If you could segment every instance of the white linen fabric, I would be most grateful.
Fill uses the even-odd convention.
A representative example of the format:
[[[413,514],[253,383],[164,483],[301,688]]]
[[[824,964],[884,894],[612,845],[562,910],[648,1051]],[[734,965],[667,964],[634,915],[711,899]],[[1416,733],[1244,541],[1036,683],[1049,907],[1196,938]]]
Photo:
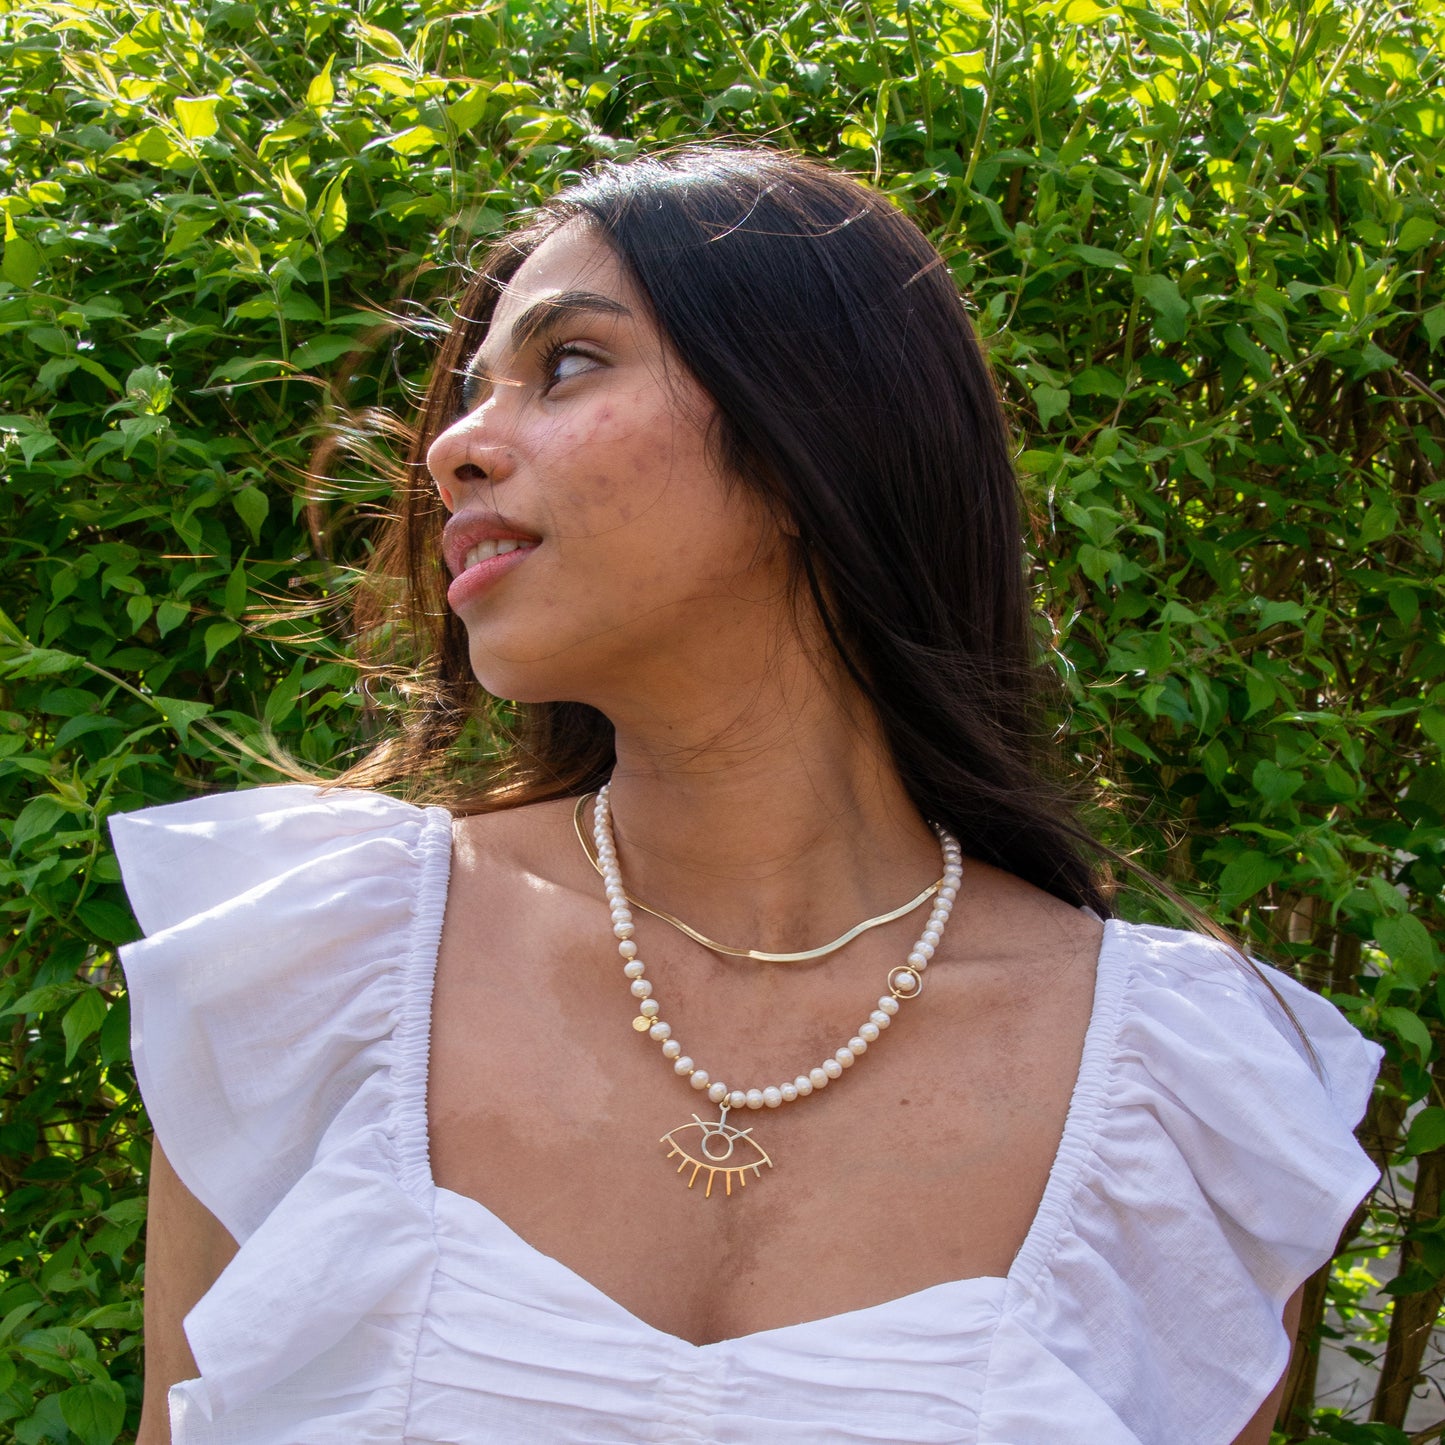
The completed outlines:
[[[124,948],[137,1076],[158,1137],[182,1180],[237,1238],[240,1252],[184,1322],[200,1375],[170,1389],[175,1445],[562,1445],[633,1442],[787,1445],[864,1441],[999,1445],[1229,1445],[1276,1382],[1288,1358],[1281,1309],[1293,1290],[1330,1255],[1342,1226],[1377,1174],[1353,1138],[1381,1055],[1331,1005],[1278,972],[1269,975],[1311,1037],[1319,1072],[1269,993],[1220,945],[1192,934],[1109,921],[1100,957],[1093,1014],[1061,1143],[1036,1220],[1007,1277],[956,1280],[855,1312],[698,1347],[648,1326],[563,1265],[535,1250],[478,1202],[436,1186],[429,1171],[425,1101],[433,973],[449,878],[451,817],[369,792],[282,786],[189,801],[113,818],[112,831],[144,939]]]

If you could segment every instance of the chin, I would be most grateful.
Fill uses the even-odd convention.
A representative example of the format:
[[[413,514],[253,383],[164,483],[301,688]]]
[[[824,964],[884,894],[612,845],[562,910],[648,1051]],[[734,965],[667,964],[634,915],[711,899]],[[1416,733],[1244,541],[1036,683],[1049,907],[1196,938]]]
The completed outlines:
[[[473,645],[469,652],[473,674],[480,686],[494,697],[520,703],[533,704],[581,700],[578,693],[588,691],[581,687],[574,669],[557,665],[561,660],[555,657],[526,661],[499,658],[494,651]]]

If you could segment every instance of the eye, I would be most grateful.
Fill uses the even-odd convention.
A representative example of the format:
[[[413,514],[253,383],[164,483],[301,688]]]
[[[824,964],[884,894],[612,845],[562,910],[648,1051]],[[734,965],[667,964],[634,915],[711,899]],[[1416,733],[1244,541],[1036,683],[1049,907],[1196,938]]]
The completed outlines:
[[[724,1122],[706,1122],[694,1114],[692,1123],[679,1126],[663,1136],[660,1142],[669,1146],[668,1158],[679,1157],[678,1174],[692,1166],[687,1187],[692,1187],[701,1171],[707,1170],[705,1197],[710,1197],[716,1175],[723,1175],[726,1195],[730,1196],[733,1178],[737,1178],[740,1187],[745,1187],[747,1173],[759,1178],[761,1167],[773,1165],[770,1156],[750,1137],[751,1130],[739,1129]],[[693,1154],[676,1137],[697,1131],[698,1137],[687,1142],[697,1154]]]
[[[600,365],[598,359],[573,343],[561,342],[550,347],[542,358],[541,372],[544,392],[550,391],[553,387]]]

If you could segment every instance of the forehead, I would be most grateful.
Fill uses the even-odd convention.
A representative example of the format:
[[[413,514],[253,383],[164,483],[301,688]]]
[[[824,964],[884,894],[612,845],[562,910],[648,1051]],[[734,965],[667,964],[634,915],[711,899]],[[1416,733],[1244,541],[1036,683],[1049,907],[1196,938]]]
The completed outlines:
[[[574,221],[565,225],[545,239],[501,289],[488,333],[499,340],[507,335],[516,319],[530,308],[569,293],[589,292],[618,301],[636,313],[637,297],[615,252],[587,225]]]

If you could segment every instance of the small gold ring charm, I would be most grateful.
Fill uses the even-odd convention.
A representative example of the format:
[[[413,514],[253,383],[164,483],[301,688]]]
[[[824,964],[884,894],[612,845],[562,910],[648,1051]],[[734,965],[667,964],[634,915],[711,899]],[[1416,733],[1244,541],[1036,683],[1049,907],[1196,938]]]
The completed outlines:
[[[901,965],[890,970],[887,981],[888,988],[893,997],[901,1000],[914,998],[921,993],[923,979],[919,972],[910,966]]]

